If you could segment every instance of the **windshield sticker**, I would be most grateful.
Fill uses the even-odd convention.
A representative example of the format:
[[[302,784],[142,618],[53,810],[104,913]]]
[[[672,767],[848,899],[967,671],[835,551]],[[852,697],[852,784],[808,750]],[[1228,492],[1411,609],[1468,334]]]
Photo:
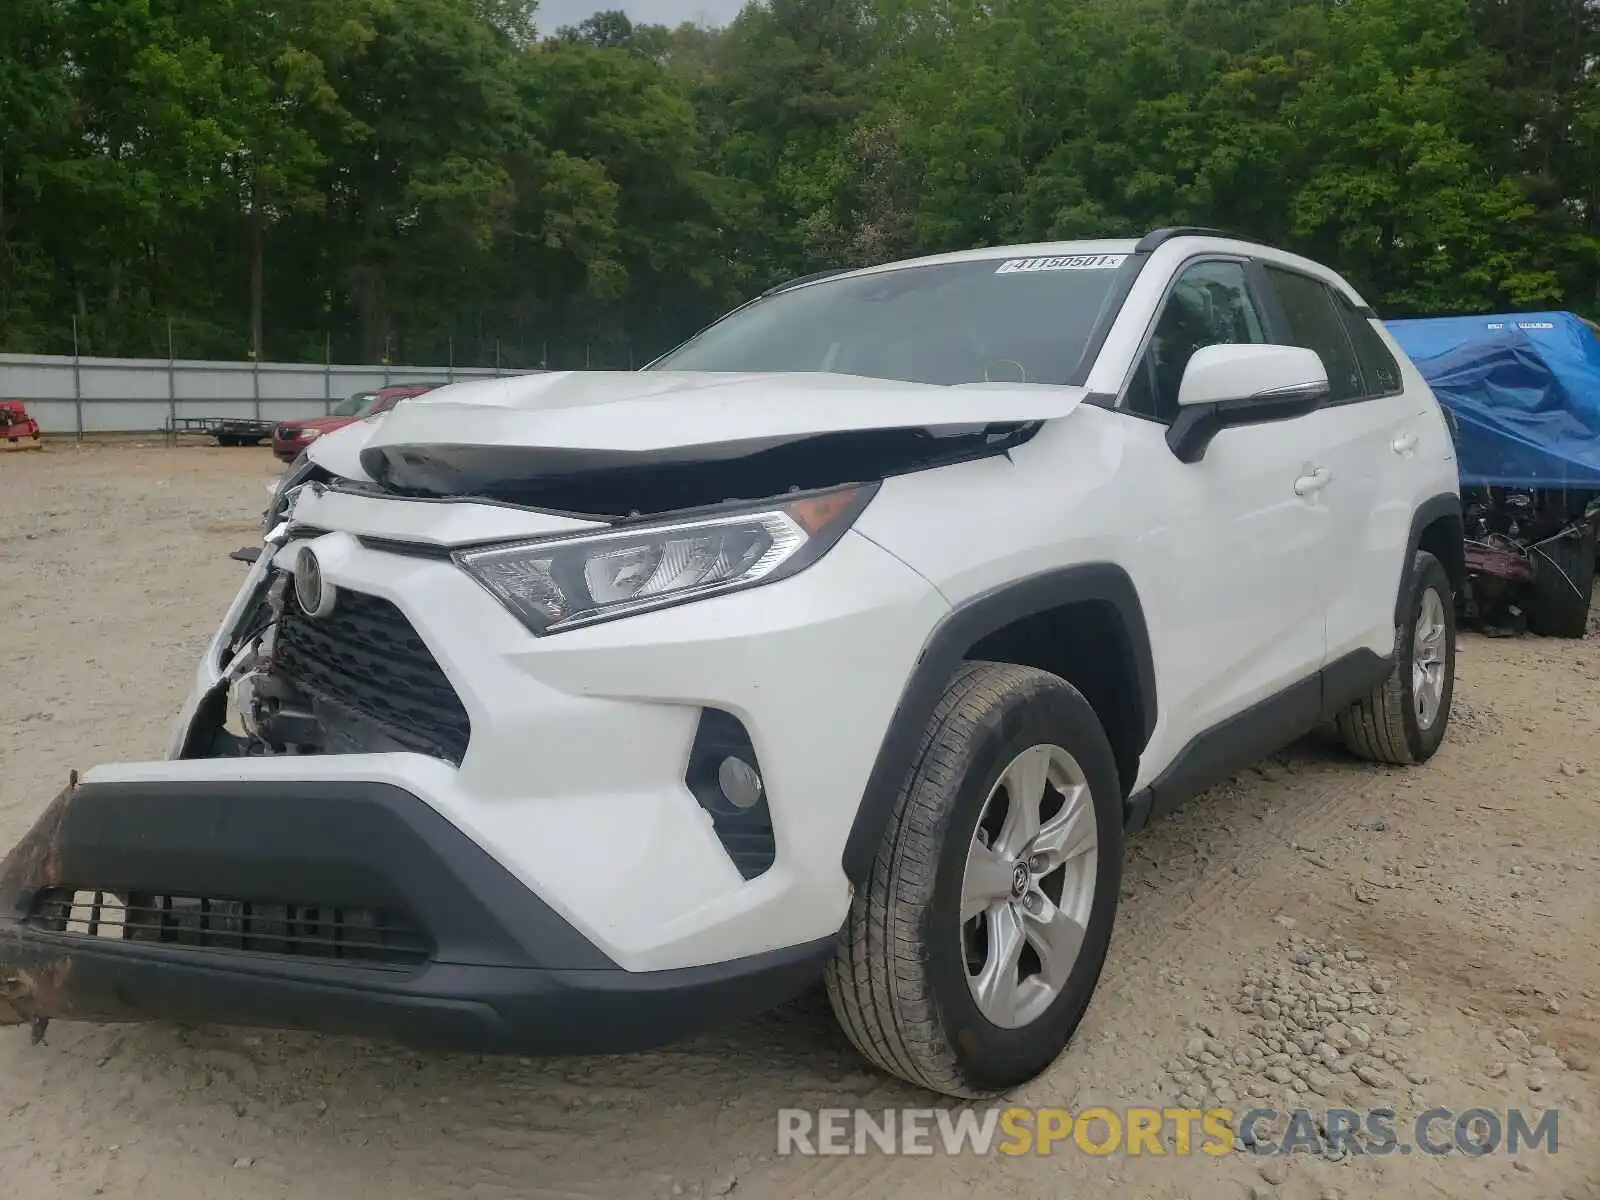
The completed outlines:
[[[1011,259],[1004,261],[996,270],[995,274],[1026,273],[1049,271],[1082,270],[1111,270],[1120,267],[1126,260],[1127,254],[1097,254]]]

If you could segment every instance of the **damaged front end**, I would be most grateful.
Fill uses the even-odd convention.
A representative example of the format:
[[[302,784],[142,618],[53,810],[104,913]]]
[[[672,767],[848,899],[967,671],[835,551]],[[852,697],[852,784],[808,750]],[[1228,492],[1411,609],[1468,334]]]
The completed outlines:
[[[403,752],[423,753],[459,766],[470,734],[469,716],[408,621],[392,603],[374,596],[345,595],[336,613],[321,612],[313,555],[302,557],[305,568],[294,574],[271,565],[254,581],[241,617],[219,647],[220,676],[200,699],[172,757],[183,759]]]
[[[1006,454],[1033,435],[1043,421],[1072,411],[1085,397],[1078,389],[942,388],[836,378],[673,381],[672,421],[644,408],[632,423],[622,409],[641,403],[634,393],[664,386],[659,377],[597,374],[582,381],[559,375],[445,389],[320,440],[284,475],[264,516],[264,557],[245,605],[229,623],[233,633],[217,650],[219,677],[200,700],[171,756],[182,759],[411,751],[460,766],[470,735],[470,719],[433,658],[397,606],[371,595],[347,594],[333,611],[319,613],[314,555],[297,546],[326,532],[294,504],[300,493],[407,507],[418,504],[484,512],[513,510],[562,525],[560,533],[624,531],[656,522],[713,520],[757,505],[794,503],[853,491],[864,501],[883,479]],[[474,527],[475,538],[450,546],[398,537],[365,536],[364,546],[441,559],[496,539]],[[619,398],[602,403],[525,407],[509,385],[560,399],[563,387],[613,389]],[[796,392],[809,386],[830,402],[797,411]],[[736,415],[725,409],[730,393],[739,404]],[[457,431],[452,439],[437,436],[441,425]]]
[[[362,459],[382,492],[395,497],[487,500],[607,522],[685,513],[868,482],[1000,454],[1028,439],[1037,425],[1016,421],[949,428],[893,428],[816,434],[771,445],[757,444],[680,458],[581,451],[555,451],[547,448],[411,444],[368,448]]]
[[[63,990],[72,969],[71,954],[37,958],[7,951],[20,950],[20,946],[7,947],[8,927],[0,924],[0,1026],[31,1023],[34,1043],[42,1041],[50,1018],[64,1015]],[[57,886],[61,883],[59,836],[65,812],[75,800],[78,790],[78,772],[72,771],[67,785],[54,799],[30,831],[0,863],[0,914],[9,911],[21,915],[26,912],[27,900],[40,889]]]
[[[107,765],[72,781],[0,866],[0,1024],[158,1019],[348,1032],[422,1045],[573,1051],[652,1045],[664,1030],[739,1014],[759,994],[719,964],[624,972],[605,945],[606,922],[555,910],[527,880],[556,873],[516,806],[553,784],[534,769],[537,740],[635,745],[620,735],[648,734],[664,762],[698,733],[686,718],[718,690],[631,699],[631,645],[607,651],[600,687],[565,643],[532,669],[550,632],[787,577],[847,544],[898,604],[917,605],[932,588],[866,539],[839,540],[888,477],[1002,456],[1085,399],[1081,389],[937,388],[842,380],[573,380],[570,387],[615,390],[615,404],[558,403],[561,378],[450,387],[319,439],[273,490],[258,555],[202,661],[162,762]],[[549,804],[584,829],[624,815],[639,830],[681,797],[685,768],[675,757],[660,779],[607,781],[609,804]],[[744,885],[717,835],[667,822],[677,862],[704,862],[693,888]],[[824,646],[841,620],[883,637],[892,610],[833,613],[813,599],[784,631]],[[815,945],[758,965],[774,995],[813,978]],[[567,795],[589,796],[596,776],[589,762],[549,770]],[[532,581],[566,589],[513,604],[508,589]],[[632,392],[646,385],[674,393],[659,412]],[[656,993],[669,986],[694,998],[666,1013]],[[478,839],[498,823],[499,854]]]

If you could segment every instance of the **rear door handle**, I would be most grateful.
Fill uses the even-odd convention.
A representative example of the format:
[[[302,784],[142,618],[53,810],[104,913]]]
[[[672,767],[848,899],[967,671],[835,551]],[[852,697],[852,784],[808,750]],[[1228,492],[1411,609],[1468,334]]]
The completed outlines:
[[[1294,488],[1296,494],[1302,497],[1310,495],[1320,491],[1332,480],[1331,472],[1326,468],[1318,467],[1311,474],[1298,477],[1295,481]]]
[[[1392,448],[1398,455],[1408,455],[1416,449],[1419,439],[1415,432],[1407,432],[1396,437],[1392,443]]]

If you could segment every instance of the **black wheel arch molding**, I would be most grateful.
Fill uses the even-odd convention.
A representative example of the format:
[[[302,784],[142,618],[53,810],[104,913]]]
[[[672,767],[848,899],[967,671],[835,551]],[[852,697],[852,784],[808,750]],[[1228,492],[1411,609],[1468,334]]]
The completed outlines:
[[[913,764],[924,732],[952,675],[984,639],[1024,620],[1070,606],[1095,604],[1110,609],[1121,644],[1114,649],[1132,668],[1130,696],[1140,753],[1155,729],[1158,706],[1154,660],[1142,604],[1133,581],[1122,567],[1106,561],[1068,566],[1018,579],[964,601],[943,618],[926,640],[883,737],[844,848],[843,865],[849,881],[859,887],[867,877],[902,786]]]
[[[1412,516],[1405,555],[1400,564],[1400,574],[1396,584],[1395,625],[1401,625],[1405,619],[1406,581],[1409,577],[1413,561],[1419,549],[1427,549],[1438,558],[1445,569],[1453,590],[1458,593],[1465,582],[1464,525],[1460,494],[1452,491],[1434,495],[1417,506]],[[1440,526],[1440,532],[1430,535],[1428,530]]]

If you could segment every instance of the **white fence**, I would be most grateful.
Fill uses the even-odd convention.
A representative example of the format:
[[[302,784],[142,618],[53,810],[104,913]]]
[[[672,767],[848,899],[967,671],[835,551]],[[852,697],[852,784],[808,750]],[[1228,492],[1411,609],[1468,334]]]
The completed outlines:
[[[287,364],[190,360],[128,359],[0,354],[0,399],[22,400],[47,435],[155,431],[167,427],[171,418],[224,417],[275,421],[323,415],[350,394],[394,383],[441,383],[519,374],[511,369]]]

